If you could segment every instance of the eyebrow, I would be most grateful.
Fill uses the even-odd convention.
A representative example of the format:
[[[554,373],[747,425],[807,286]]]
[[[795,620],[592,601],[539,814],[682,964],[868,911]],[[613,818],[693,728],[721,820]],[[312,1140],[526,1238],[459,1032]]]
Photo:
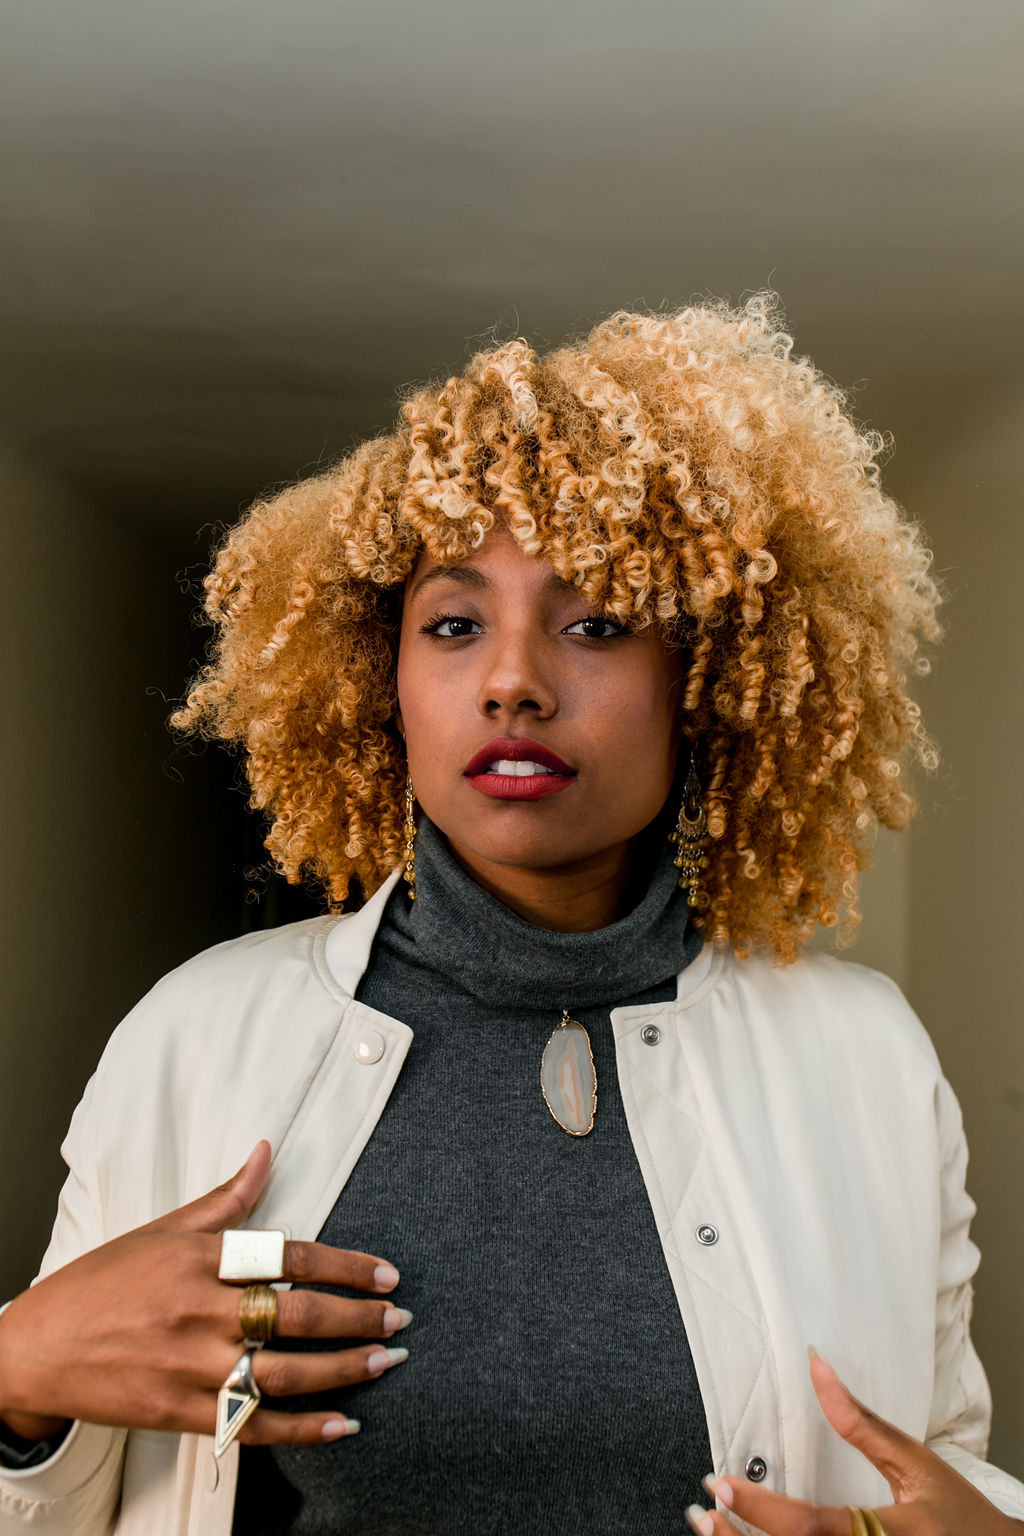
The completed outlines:
[[[478,590],[489,588],[492,584],[488,577],[473,566],[459,564],[450,566],[439,565],[432,568],[415,582],[407,595],[410,597],[420,592],[433,583],[447,579],[464,586]],[[552,569],[547,584],[551,590],[559,592],[577,592],[577,588],[570,582],[565,581]]]

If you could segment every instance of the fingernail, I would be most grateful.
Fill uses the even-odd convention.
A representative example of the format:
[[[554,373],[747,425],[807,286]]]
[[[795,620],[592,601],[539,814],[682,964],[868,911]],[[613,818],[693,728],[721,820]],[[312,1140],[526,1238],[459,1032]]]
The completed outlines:
[[[383,1330],[387,1335],[408,1327],[412,1321],[413,1315],[408,1309],[390,1307],[384,1311],[382,1326]]]
[[[322,1431],[322,1439],[329,1441],[359,1433],[361,1426],[360,1421],[353,1419],[338,1419],[327,1421],[324,1425]]]
[[[730,1485],[713,1474],[707,1474],[702,1480],[702,1484],[710,1496],[723,1504],[729,1509],[733,1506],[733,1491]]]
[[[702,1536],[714,1536],[714,1527],[711,1514],[697,1505],[691,1505],[685,1510],[686,1517],[692,1528]]]
[[[370,1374],[375,1376],[394,1366],[405,1362],[408,1358],[410,1352],[405,1348],[400,1347],[374,1351],[368,1358],[367,1367]]]
[[[816,1359],[821,1359],[825,1365],[829,1366],[830,1369],[834,1369],[826,1358],[812,1345],[807,1345],[807,1353],[809,1361]]]
[[[398,1271],[391,1265],[383,1263],[374,1268],[374,1283],[378,1289],[386,1290],[394,1288],[398,1284],[400,1277]]]

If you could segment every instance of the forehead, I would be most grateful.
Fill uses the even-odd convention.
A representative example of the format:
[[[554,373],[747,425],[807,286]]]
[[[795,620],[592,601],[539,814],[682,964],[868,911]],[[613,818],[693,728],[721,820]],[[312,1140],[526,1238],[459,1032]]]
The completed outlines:
[[[462,560],[448,563],[434,559],[426,550],[422,550],[406,583],[405,596],[407,601],[445,582],[481,591],[515,588],[521,590],[528,588],[555,594],[577,593],[578,589],[558,575],[544,556],[524,553],[507,530],[495,531],[486,537],[479,548]]]

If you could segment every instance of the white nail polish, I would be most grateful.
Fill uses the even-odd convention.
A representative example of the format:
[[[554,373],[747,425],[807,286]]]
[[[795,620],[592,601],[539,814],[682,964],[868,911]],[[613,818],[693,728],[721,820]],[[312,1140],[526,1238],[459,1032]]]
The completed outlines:
[[[367,1370],[371,1376],[377,1376],[392,1367],[402,1363],[407,1360],[409,1352],[404,1348],[390,1348],[386,1349],[375,1350],[367,1359]]]
[[[686,1509],[686,1517],[693,1528],[701,1536],[714,1536],[714,1528],[711,1514],[700,1506],[692,1505]]]
[[[721,1477],[713,1474],[709,1474],[702,1479],[703,1485],[711,1497],[728,1509],[732,1510],[734,1499],[732,1486]]]
[[[358,1433],[361,1427],[360,1422],[354,1419],[341,1419],[326,1422],[322,1429],[322,1438],[327,1441],[331,1441]]]
[[[383,1331],[388,1334],[407,1328],[412,1321],[413,1314],[407,1309],[390,1307],[385,1312],[383,1318]]]

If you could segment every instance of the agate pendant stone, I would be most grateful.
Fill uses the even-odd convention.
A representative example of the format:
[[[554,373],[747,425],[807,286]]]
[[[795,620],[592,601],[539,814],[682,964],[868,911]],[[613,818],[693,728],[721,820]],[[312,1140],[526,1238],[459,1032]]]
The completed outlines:
[[[564,1010],[562,1020],[550,1037],[544,1051],[541,1066],[541,1083],[544,1100],[552,1116],[568,1135],[578,1137],[587,1135],[593,1128],[597,1095],[596,1073],[589,1035],[584,1027]]]

